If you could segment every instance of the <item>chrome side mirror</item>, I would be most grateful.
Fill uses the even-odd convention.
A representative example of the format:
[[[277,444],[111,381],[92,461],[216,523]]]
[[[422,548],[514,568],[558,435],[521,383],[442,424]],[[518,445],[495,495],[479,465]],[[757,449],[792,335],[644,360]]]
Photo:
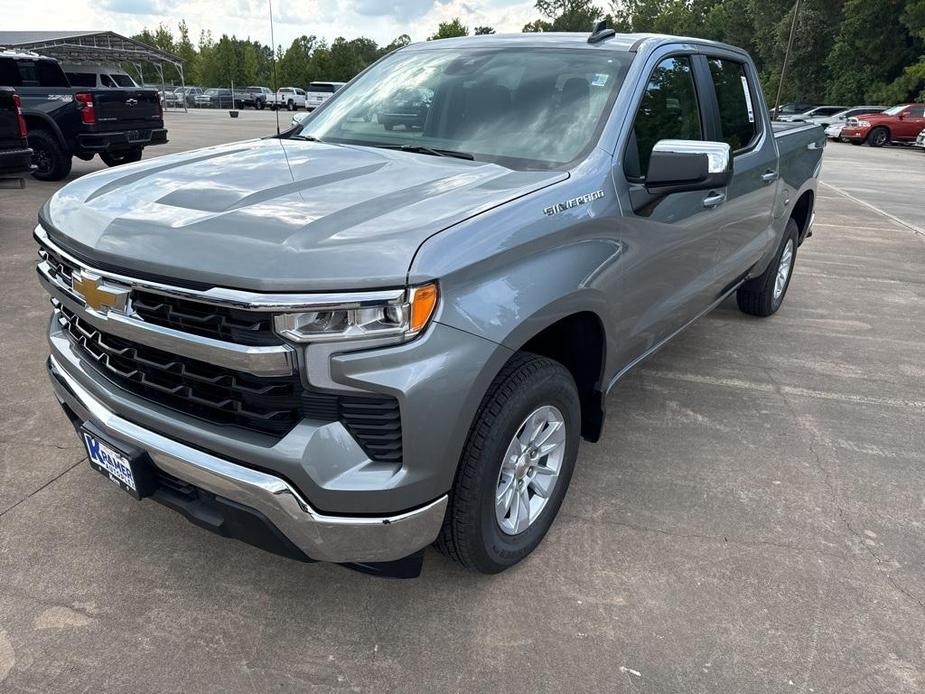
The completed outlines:
[[[659,140],[653,148],[645,180],[645,187],[649,193],[663,195],[675,192],[705,190],[726,187],[731,179],[733,171],[733,159],[730,144],[720,142],[686,140]]]

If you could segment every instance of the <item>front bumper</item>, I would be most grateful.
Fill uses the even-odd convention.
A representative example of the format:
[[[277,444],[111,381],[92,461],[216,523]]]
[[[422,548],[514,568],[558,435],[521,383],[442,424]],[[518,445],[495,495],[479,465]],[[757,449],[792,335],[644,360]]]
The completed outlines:
[[[858,141],[862,141],[866,139],[870,129],[864,128],[849,128],[847,127],[842,129],[840,136],[844,139]]]
[[[57,399],[83,423],[90,423],[112,438],[146,451],[154,465],[167,474],[262,514],[294,545],[311,559],[333,562],[387,562],[402,559],[433,542],[442,524],[447,504],[445,495],[417,509],[390,516],[340,516],[326,515],[315,510],[294,487],[280,477],[246,467],[169,438],[126,419],[113,412],[77,380],[53,354],[48,361],[49,374]]]
[[[147,146],[167,143],[167,128],[140,128],[136,130],[117,131],[93,133],[82,133],[77,135],[77,146],[79,150],[90,152],[102,152],[140,146]]]

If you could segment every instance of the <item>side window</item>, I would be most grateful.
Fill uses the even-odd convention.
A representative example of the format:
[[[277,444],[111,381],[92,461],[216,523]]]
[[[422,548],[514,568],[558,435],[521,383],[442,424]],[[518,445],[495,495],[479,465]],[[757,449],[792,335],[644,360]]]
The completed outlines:
[[[757,132],[756,117],[744,64],[724,59],[710,58],[708,61],[715,89],[719,110],[722,139],[730,145],[733,151],[747,147],[754,138]]]
[[[637,179],[645,176],[654,145],[662,139],[702,140],[702,132],[700,114],[692,73],[689,56],[676,56],[664,60],[657,65],[646,87],[634,121],[632,134],[627,148],[624,165],[627,177]]]
[[[925,117],[925,106],[913,106],[908,109],[907,113],[907,117],[914,118],[920,118]]]
[[[10,58],[4,58],[0,57],[0,85],[13,87],[22,86],[20,75],[15,59]]]

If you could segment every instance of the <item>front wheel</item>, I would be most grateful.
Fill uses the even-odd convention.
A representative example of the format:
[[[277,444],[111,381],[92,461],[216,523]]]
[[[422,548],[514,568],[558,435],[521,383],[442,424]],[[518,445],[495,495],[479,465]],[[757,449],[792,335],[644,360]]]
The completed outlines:
[[[540,543],[555,519],[569,484],[577,455],[580,433],[580,401],[575,383],[569,371],[554,360],[524,352],[515,355],[495,379],[480,405],[463,451],[443,526],[436,542],[437,549],[463,566],[485,573],[499,573],[527,557]]]
[[[889,143],[890,136],[889,131],[883,127],[877,127],[870,132],[867,139],[868,144],[872,147],[881,147]]]
[[[799,228],[795,220],[791,218],[788,221],[783,238],[776,255],[763,274],[743,284],[737,291],[737,302],[740,310],[748,314],[763,317],[769,316],[776,312],[782,304],[791,279],[797,251],[799,235]]]
[[[112,167],[120,165],[139,161],[142,157],[142,147],[138,147],[116,152],[100,152],[100,158],[107,166]]]

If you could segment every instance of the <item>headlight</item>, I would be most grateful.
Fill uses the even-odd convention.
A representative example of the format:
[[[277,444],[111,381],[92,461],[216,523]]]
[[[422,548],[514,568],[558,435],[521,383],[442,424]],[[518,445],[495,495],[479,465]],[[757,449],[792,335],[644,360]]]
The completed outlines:
[[[312,310],[277,315],[274,320],[275,331],[282,337],[298,342],[346,341],[382,338],[394,338],[396,343],[410,339],[420,333],[429,323],[437,303],[438,291],[436,282],[408,289],[389,299],[370,299],[366,296],[359,294],[354,297],[346,295],[334,303],[312,307]]]
[[[858,127],[870,127],[870,122],[866,120],[858,120],[857,123]]]

